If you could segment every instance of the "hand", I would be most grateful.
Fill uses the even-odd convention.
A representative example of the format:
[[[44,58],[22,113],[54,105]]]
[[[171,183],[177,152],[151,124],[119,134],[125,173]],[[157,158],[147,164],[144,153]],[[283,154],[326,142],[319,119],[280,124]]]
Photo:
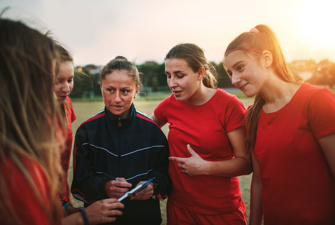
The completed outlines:
[[[132,196],[130,200],[146,200],[151,198],[154,192],[154,188],[153,183],[150,183],[146,188]],[[146,182],[147,181],[142,181],[138,183],[137,186],[142,184]]]
[[[204,175],[205,173],[205,171],[208,166],[208,162],[204,160],[191,148],[189,144],[188,143],[187,148],[191,155],[192,156],[187,158],[175,157],[169,157],[169,160],[176,162],[177,162],[177,167],[180,168],[181,172],[186,174],[190,176],[200,175]]]
[[[117,198],[117,199],[123,196],[125,193],[129,191],[129,189],[132,185],[132,184],[127,182],[124,178],[116,178],[120,181],[113,180],[109,181],[105,184],[105,190],[107,195],[112,198]]]
[[[121,216],[122,212],[117,209],[123,209],[124,205],[114,198],[109,198],[111,199],[106,199],[95,202],[93,204],[86,208],[84,210],[86,214],[89,224],[100,224],[108,222],[113,222],[116,220],[115,216]]]

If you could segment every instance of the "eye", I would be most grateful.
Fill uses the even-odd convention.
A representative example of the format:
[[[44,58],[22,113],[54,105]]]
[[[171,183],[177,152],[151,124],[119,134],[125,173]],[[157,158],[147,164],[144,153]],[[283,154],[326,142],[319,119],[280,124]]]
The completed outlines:
[[[238,65],[237,68],[238,71],[242,71],[244,69],[244,65]]]
[[[184,77],[184,75],[178,75],[176,76],[180,79]]]
[[[66,82],[70,83],[74,80],[72,79],[70,79]]]
[[[111,88],[108,88],[107,91],[111,93],[115,91]]]
[[[127,90],[122,90],[122,93],[125,94],[129,93],[129,91]]]
[[[171,77],[171,75],[167,74],[166,73],[167,79],[170,79]]]

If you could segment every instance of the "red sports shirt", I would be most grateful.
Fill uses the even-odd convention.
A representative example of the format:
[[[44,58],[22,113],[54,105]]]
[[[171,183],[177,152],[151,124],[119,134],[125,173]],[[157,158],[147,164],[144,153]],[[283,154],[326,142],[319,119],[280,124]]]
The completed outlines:
[[[233,95],[231,95],[218,88],[216,93],[209,101],[202,105],[196,106],[189,105],[185,101],[180,102],[172,95],[161,102],[154,111],[155,116],[161,123],[169,123],[170,130],[168,136],[169,147],[171,156],[184,157],[190,157],[190,154],[186,147],[188,143],[204,160],[215,161],[227,160],[234,157],[234,153],[227,136],[227,133],[244,125],[243,121],[245,113],[244,105]],[[169,198],[173,203],[186,210],[193,212],[204,214],[218,214],[238,209],[238,206],[241,201],[241,196],[238,177],[234,177],[228,178],[216,176],[191,176],[181,173],[175,162],[170,161],[169,168],[169,173],[173,184],[171,193]]]
[[[265,224],[283,224],[287,225],[292,224],[335,224],[335,182],[322,151],[316,140],[322,137],[335,132],[335,96],[327,89],[313,86],[305,83],[299,89],[288,104],[278,111],[273,113],[265,113],[261,111],[258,125],[257,136],[254,153],[259,163],[262,186],[262,197],[264,217]]]

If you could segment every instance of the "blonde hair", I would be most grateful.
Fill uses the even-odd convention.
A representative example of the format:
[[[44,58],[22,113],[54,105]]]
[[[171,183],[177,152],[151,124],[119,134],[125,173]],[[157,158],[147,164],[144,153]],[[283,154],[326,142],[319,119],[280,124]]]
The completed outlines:
[[[60,181],[62,174],[60,163],[58,138],[62,135],[55,135],[60,130],[62,131],[65,127],[63,122],[58,120],[59,116],[59,111],[54,98],[53,89],[54,72],[53,69],[53,61],[55,58],[55,51],[54,42],[50,39],[36,30],[30,28],[22,23],[0,18],[0,110],[0,163],[4,163],[11,160],[26,179],[28,183],[33,190],[38,202],[45,210],[51,224],[59,222],[62,215],[58,194],[61,190]],[[0,206],[0,216],[2,221],[9,224],[20,224],[21,222],[13,203],[8,201],[8,197],[11,190],[6,187],[3,175],[0,175],[0,199],[2,203]],[[23,158],[28,159],[39,164],[45,174],[46,180],[49,185],[48,194],[49,192],[50,206],[44,207],[42,196],[27,169],[24,162]]]

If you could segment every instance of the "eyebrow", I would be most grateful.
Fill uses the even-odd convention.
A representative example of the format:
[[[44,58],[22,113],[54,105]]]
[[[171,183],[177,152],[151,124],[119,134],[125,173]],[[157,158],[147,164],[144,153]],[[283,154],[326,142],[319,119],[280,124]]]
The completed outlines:
[[[172,71],[172,73],[179,73],[184,72],[182,70],[178,70],[176,71]],[[170,75],[170,72],[166,71],[165,72],[165,73],[169,73]]]
[[[233,69],[234,68],[240,63],[244,61],[242,60],[237,62],[233,65]]]

